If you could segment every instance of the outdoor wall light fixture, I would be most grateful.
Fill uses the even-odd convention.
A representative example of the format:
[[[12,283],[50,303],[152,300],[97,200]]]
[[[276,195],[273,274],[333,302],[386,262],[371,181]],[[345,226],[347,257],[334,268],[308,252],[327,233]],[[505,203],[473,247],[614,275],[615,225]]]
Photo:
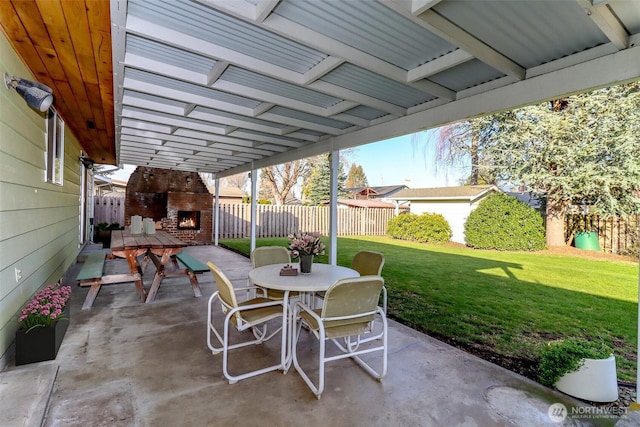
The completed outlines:
[[[95,161],[94,160],[87,157],[81,156],[79,160],[80,160],[83,165],[88,169],[92,169],[95,163]]]
[[[41,112],[47,111],[53,102],[53,90],[47,86],[40,83],[31,81],[17,77],[8,75],[6,72],[4,78],[5,85],[7,89],[11,88],[15,89],[17,93],[21,95],[29,106]]]

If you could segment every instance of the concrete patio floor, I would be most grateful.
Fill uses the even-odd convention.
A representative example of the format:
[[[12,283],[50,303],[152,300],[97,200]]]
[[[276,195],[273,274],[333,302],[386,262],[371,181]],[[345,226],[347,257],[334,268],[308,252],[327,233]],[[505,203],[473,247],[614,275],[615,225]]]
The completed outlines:
[[[561,402],[571,414],[572,408],[589,406],[393,321],[389,322],[389,364],[387,376],[380,382],[375,381],[349,359],[327,364],[325,392],[318,401],[293,368],[284,376],[279,370],[229,385],[222,373],[222,355],[211,355],[206,344],[206,303],[216,288],[210,272],[198,276],[204,297],[195,299],[187,277],[165,278],[154,303],[140,304],[133,283],[104,286],[90,310],[80,310],[88,289],[76,286],[75,278],[80,264],[76,264],[65,274],[65,282],[73,287],[70,325],[56,360],[17,367],[10,365],[0,376],[0,426],[211,426],[220,425],[265,426],[504,426],[612,425],[618,420],[599,417],[592,418],[571,416],[558,424],[549,415],[550,406]],[[219,265],[236,286],[245,286],[250,265],[249,260],[235,253],[213,246],[196,246],[185,249],[203,262],[210,260]],[[267,343],[234,351],[230,363],[233,369],[253,368],[279,357],[279,338]],[[311,362],[317,351],[317,340],[304,340],[300,353]],[[125,272],[127,267],[124,260],[107,261],[108,272]],[[638,425],[626,416],[619,425]],[[145,276],[148,287],[152,265]]]

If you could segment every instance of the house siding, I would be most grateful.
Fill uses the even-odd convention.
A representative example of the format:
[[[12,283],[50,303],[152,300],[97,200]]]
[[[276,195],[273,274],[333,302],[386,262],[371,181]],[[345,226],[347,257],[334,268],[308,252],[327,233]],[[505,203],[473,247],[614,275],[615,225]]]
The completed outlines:
[[[470,204],[469,200],[465,200],[453,201],[449,200],[445,201],[429,201],[411,200],[410,213],[420,214],[428,212],[442,214],[449,224],[452,231],[452,236],[451,241],[465,244],[464,226],[465,222],[472,210],[476,208],[478,204]]]
[[[0,369],[6,363],[9,349],[15,338],[18,313],[35,292],[47,284],[57,281],[75,260],[80,250],[79,214],[80,210],[80,179],[81,167],[78,159],[81,147],[69,127],[65,127],[64,182],[61,187],[44,181],[46,141],[46,123],[43,115],[31,109],[15,91],[1,87],[0,92],[0,326]],[[9,44],[4,34],[0,33],[0,75],[8,74],[35,80]],[[21,279],[16,281],[15,269],[21,270]]]

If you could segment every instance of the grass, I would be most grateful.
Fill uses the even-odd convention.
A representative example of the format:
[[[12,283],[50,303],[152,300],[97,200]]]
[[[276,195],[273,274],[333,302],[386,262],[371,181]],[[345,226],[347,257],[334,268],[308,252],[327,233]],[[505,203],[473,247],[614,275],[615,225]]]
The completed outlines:
[[[613,347],[617,358],[618,376],[622,381],[636,381],[637,306],[638,264],[633,262],[602,260],[543,253],[486,251],[446,245],[440,246],[401,241],[383,237],[344,237],[338,239],[338,264],[348,266],[355,253],[365,248],[385,254],[386,261],[383,272],[389,296],[389,316],[409,326],[535,379],[537,364],[541,350],[550,340],[566,337],[581,337],[593,340],[601,339]],[[249,239],[220,241],[226,246],[249,255]],[[286,238],[257,239],[257,246],[272,245],[289,246]],[[327,262],[327,256],[321,256],[315,262]]]

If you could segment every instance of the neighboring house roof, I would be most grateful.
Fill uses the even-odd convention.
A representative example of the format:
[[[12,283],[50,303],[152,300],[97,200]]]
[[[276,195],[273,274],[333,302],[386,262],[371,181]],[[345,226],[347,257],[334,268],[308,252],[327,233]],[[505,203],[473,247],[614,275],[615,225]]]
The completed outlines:
[[[221,197],[234,198],[232,197],[238,198],[242,198],[246,195],[245,194],[241,189],[234,187],[220,187],[219,196]]]
[[[405,189],[397,193],[389,199],[398,200],[422,200],[426,201],[433,200],[466,200],[473,201],[491,192],[497,192],[501,191],[498,187],[491,185],[479,185],[475,186],[440,187],[430,188],[423,188]]]
[[[108,176],[100,175],[94,175],[94,187],[97,189],[101,188],[104,189],[108,189],[113,192],[117,192],[118,191],[122,192],[126,189],[127,185],[127,181],[119,180],[121,179],[115,179]]]
[[[338,205],[342,205],[355,208],[384,208],[395,209],[395,205],[392,203],[385,202],[377,200],[365,199],[338,199],[337,201]],[[401,209],[407,209],[407,206],[401,206]],[[323,204],[329,204],[328,200],[327,202],[323,202]]]
[[[390,186],[374,186],[360,187],[346,188],[345,192],[352,194],[356,194],[376,198],[383,198],[388,197],[404,189],[409,188],[405,185],[392,185]]]
[[[221,186],[219,190],[219,197],[230,198],[242,198],[246,195],[242,190],[235,187],[229,187]],[[209,192],[213,195],[215,195],[215,185],[212,183],[205,183]]]

